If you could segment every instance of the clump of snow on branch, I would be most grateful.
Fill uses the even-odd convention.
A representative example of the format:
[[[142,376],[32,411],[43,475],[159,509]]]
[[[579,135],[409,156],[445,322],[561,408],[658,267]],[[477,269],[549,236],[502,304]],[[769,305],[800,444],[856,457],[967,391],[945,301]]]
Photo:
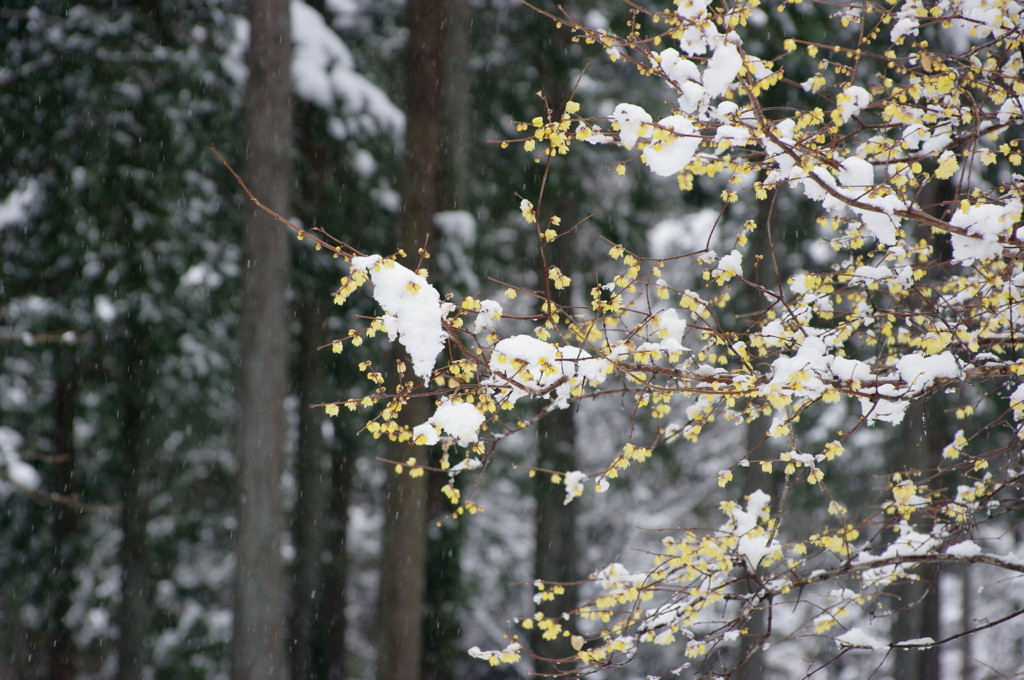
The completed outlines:
[[[352,258],[350,266],[353,271],[365,271],[369,273],[373,288],[373,296],[385,313],[382,318],[385,330],[392,341],[397,339],[409,355],[414,373],[424,380],[428,380],[435,365],[436,356],[443,350],[446,337],[442,324],[445,313],[438,291],[423,277],[396,262],[374,255]]]
[[[437,443],[440,439],[438,430],[454,438],[459,445],[465,446],[478,441],[478,432],[485,419],[484,415],[471,404],[462,402],[454,402],[446,399],[442,401],[431,418],[426,422],[413,428],[413,434],[416,443],[429,446]]]
[[[502,305],[494,300],[487,299],[480,301],[480,309],[473,327],[474,332],[479,332],[485,330],[491,330],[495,328],[495,324],[501,319],[504,311]]]
[[[619,126],[619,141],[625,148],[630,149],[636,144],[645,126],[651,123],[653,119],[645,110],[638,106],[630,104],[618,104],[612,116],[613,121]]]
[[[896,367],[902,380],[907,383],[908,389],[914,392],[923,392],[940,380],[953,380],[961,378],[963,373],[956,359],[949,351],[933,356],[925,356],[919,353],[914,353],[902,357],[896,362]]]
[[[771,533],[765,531],[759,524],[769,506],[771,499],[769,495],[759,489],[749,495],[745,509],[741,509],[737,506],[731,506],[728,512],[730,522],[726,525],[725,530],[737,537],[736,550],[746,561],[750,568],[756,569],[765,558],[778,559],[782,554],[781,545],[772,539]]]
[[[999,239],[1012,236],[1012,228],[1020,223],[1024,206],[1019,198],[1006,201],[1005,205],[994,204],[971,205],[958,209],[949,222],[954,226],[963,228],[967,234],[951,233],[951,240],[953,251],[953,259],[968,265],[978,261],[1002,256],[1005,248]]]
[[[487,661],[492,666],[496,666],[502,663],[514,663],[520,660],[522,648],[521,644],[517,642],[513,642],[501,650],[487,651],[482,651],[477,645],[467,650],[470,657]]]
[[[849,647],[876,650],[889,650],[889,645],[879,640],[862,629],[858,627],[854,627],[835,638],[837,644],[842,647]]]
[[[607,377],[608,360],[594,357],[584,350],[568,346],[560,347],[527,335],[517,335],[499,341],[494,347],[489,363],[491,375],[483,384],[494,391],[498,400],[512,405],[524,396],[547,397],[559,408],[567,407],[574,389],[585,384],[598,385]]]
[[[576,498],[582,496],[584,489],[584,483],[587,477],[586,473],[576,470],[566,473],[564,481],[566,492],[564,504],[568,504]]]
[[[663,176],[672,176],[684,169],[692,159],[700,143],[700,137],[692,122],[686,116],[674,115],[660,120],[652,133],[652,143],[644,150],[642,157],[646,165],[656,174]]]

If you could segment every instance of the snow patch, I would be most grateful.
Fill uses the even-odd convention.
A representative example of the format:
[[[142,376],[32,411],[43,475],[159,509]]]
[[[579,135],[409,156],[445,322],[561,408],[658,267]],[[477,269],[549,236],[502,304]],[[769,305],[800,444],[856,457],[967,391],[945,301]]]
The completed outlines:
[[[423,380],[428,380],[434,367],[437,354],[443,350],[446,335],[442,325],[443,313],[440,294],[426,279],[396,262],[373,256],[353,258],[350,263],[352,271],[368,271],[374,288],[373,296],[384,311],[383,321],[389,338],[400,342],[411,359],[414,373]]]
[[[659,125],[669,131],[668,137],[654,142],[643,151],[642,159],[652,172],[661,176],[672,176],[684,169],[693,157],[700,143],[700,136],[690,119],[684,116],[676,115],[660,119]]]
[[[636,144],[641,132],[641,128],[646,124],[650,124],[653,120],[650,114],[640,107],[632,104],[622,103],[615,108],[611,118],[619,127],[619,141],[626,149],[630,149]]]
[[[925,356],[919,353],[911,354],[900,358],[896,363],[896,367],[901,379],[915,392],[922,392],[928,389],[938,380],[951,379],[958,379],[963,376],[963,372],[954,356],[948,351],[934,356]]]
[[[438,407],[433,416],[424,423],[415,427],[413,431],[414,440],[423,445],[433,445],[439,441],[438,428],[455,439],[459,445],[465,446],[478,441],[478,432],[485,420],[485,416],[472,405],[464,402],[455,402],[445,399]],[[421,436],[425,439],[418,441]]]
[[[584,350],[568,346],[559,347],[527,335],[517,335],[499,341],[495,346],[489,361],[491,376],[481,383],[495,391],[497,400],[514,403],[524,396],[530,395],[549,398],[559,408],[567,408],[572,390],[585,384],[597,385],[605,380],[609,363],[606,359],[593,357]]]
[[[996,258],[1003,254],[1003,246],[998,239],[1011,235],[1012,226],[1020,221],[1024,207],[1019,199],[1009,200],[1005,205],[994,204],[976,205],[956,210],[950,221],[951,225],[965,229],[967,234],[951,233],[951,242],[953,250],[953,260],[968,265],[978,261]]]
[[[836,642],[841,646],[877,650],[888,650],[889,646],[858,627],[854,627],[836,638]]]
[[[951,556],[962,557],[972,557],[981,554],[982,550],[974,541],[966,540],[950,546],[944,551]]]
[[[24,178],[19,182],[17,187],[6,196],[0,203],[0,232],[8,227],[23,223],[30,217],[31,209],[42,197],[42,189],[38,181],[32,178]]]

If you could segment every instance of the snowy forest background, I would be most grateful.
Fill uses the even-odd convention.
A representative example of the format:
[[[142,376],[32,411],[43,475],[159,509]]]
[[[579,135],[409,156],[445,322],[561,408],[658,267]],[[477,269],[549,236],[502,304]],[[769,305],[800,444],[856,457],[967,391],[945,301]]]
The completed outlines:
[[[249,8],[244,3],[146,0],[135,3],[6,2],[0,10],[0,636],[0,680],[142,678],[516,678],[535,669],[529,658],[500,670],[466,654],[471,647],[502,648],[534,609],[535,577],[568,583],[660,544],[665,528],[718,526],[725,492],[704,482],[760,443],[764,429],[720,422],[697,446],[680,442],[662,447],[597,503],[591,495],[565,506],[565,489],[526,469],[575,470],[612,459],[633,422],[630,407],[598,411],[585,401],[501,442],[502,464],[470,482],[482,512],[450,522],[440,476],[427,476],[428,502],[405,528],[427,537],[423,554],[408,554],[402,534],[384,526],[405,493],[387,461],[407,458],[363,431],[364,416],[344,410],[334,419],[307,405],[360,397],[366,390],[359,366],[382,350],[372,343],[331,353],[331,341],[347,336],[353,314],[377,315],[372,298],[353,296],[345,312],[329,303],[345,267],[269,220],[267,248],[287,256],[278,266],[284,326],[243,324],[242,285],[250,261],[243,238],[257,212],[209,148],[214,143],[267,205],[309,229],[318,226],[368,254],[416,248],[428,231],[434,280],[462,294],[497,298],[505,284],[538,287],[536,239],[522,221],[521,198],[537,195],[544,165],[498,141],[520,136],[515,126],[573,98],[608,116],[619,102],[662,97],[632,69],[617,67],[518,0],[328,0],[290,3],[290,90],[251,91]],[[682,193],[674,180],[614,171],[622,156],[579,145],[546,176],[545,196],[568,224],[590,217],[557,251],[561,268],[585,278],[604,266],[610,242],[657,258],[701,250],[714,230],[724,181],[707,180]],[[1017,678],[1024,670],[1024,625],[1014,621],[937,649],[852,652],[823,667],[815,678]],[[893,587],[895,601],[920,603],[894,617],[902,639],[933,637],[1024,608],[1019,579],[978,580],[983,571],[925,568],[923,580]],[[240,361],[259,379],[275,365],[286,371],[279,483],[247,476],[248,493],[279,499],[262,537],[282,558],[237,555],[241,440],[276,417],[245,406]],[[944,414],[916,405],[902,426],[861,432],[833,486],[849,499],[872,493],[900,466],[924,467],[958,429]],[[278,661],[266,646],[239,650],[236,573],[280,561],[281,569],[262,574],[267,592],[244,604],[271,616],[262,633],[286,654]],[[836,653],[834,641],[806,636],[778,655],[765,653],[733,675],[738,678],[794,678]],[[785,273],[820,255],[821,244],[793,202],[776,205],[774,256]],[[286,162],[257,167],[246,113],[287,107]],[[595,0],[564,4],[585,25],[628,33],[629,3]],[[651,651],[602,677],[636,679],[665,666]],[[823,441],[845,413],[822,408],[799,425]],[[1023,538],[1017,513],[1005,514],[996,537],[1003,553],[1013,553]],[[789,518],[815,527],[827,511],[796,493]],[[803,32],[831,31],[827,9],[813,4],[802,14]],[[759,39],[780,44],[793,28],[771,14]],[[566,656],[568,640],[551,643],[536,635],[531,649],[548,656]],[[393,594],[415,571],[424,575],[414,603]],[[702,272],[674,271],[673,287],[697,286]],[[738,483],[748,493],[773,482],[752,472]],[[529,314],[527,303],[506,302],[505,314]],[[260,191],[262,176],[279,189]]]

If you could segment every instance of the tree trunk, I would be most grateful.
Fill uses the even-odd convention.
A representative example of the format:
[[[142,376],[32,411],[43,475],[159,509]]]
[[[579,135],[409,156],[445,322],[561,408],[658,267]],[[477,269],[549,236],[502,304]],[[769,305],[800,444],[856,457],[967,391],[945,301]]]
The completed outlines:
[[[574,583],[580,576],[577,570],[577,530],[579,501],[565,504],[565,485],[551,483],[549,475],[541,474],[536,477],[534,488],[536,501],[535,530],[534,576],[544,581],[562,584],[566,592],[552,601],[542,601],[538,609],[546,617],[560,619],[563,612],[573,610],[578,605],[578,592]],[[575,408],[549,412],[538,424],[538,468],[565,473],[577,469]],[[539,657],[534,663],[534,671],[539,674],[565,671],[574,666],[574,662],[552,663],[544,660],[564,659],[576,655],[568,638],[560,637],[552,641],[544,640],[540,629],[534,628],[531,634],[531,651]],[[558,239],[549,253],[549,265],[558,266],[564,273],[574,272],[573,234]],[[563,229],[575,222],[571,206],[564,196],[555,199],[557,213],[563,220]],[[557,108],[564,105],[565,97],[559,98],[559,90],[553,86],[547,89],[549,100]],[[552,290],[552,296],[557,304],[568,305],[571,301],[567,291]]]
[[[347,628],[345,615],[347,583],[347,520],[351,493],[353,464],[349,446],[353,443],[344,435],[339,449],[331,458],[331,484],[329,502],[329,522],[325,536],[325,551],[322,643],[324,648],[324,676],[329,680],[344,680],[346,676],[346,636]]]
[[[920,580],[900,585],[896,590],[900,598],[900,611],[895,624],[894,641],[927,637],[941,640],[941,606],[939,582],[940,572],[938,565],[919,565],[915,570]],[[899,464],[904,470],[934,470],[939,463],[944,441],[941,412],[935,408],[936,404],[934,399],[924,403],[914,403],[907,409],[904,419]],[[900,652],[900,676],[909,680],[939,680],[943,677],[941,672],[939,647]]]
[[[436,0],[410,0],[407,7],[407,23],[409,28],[407,78],[405,90],[405,109],[407,122],[403,154],[402,171],[403,185],[402,189],[403,205],[400,226],[400,244],[415,258],[416,247],[423,247],[434,232],[434,216],[437,211],[440,191],[440,178],[444,90],[444,44],[445,4]]]
[[[974,588],[972,584],[972,565],[964,564],[959,567],[960,572],[961,604],[960,626],[962,630],[969,630],[974,624],[974,612],[973,599],[975,595]],[[959,642],[959,648],[961,655],[961,669],[960,680],[973,680],[974,657],[971,635],[965,635]]]
[[[894,463],[895,469],[930,472],[938,469],[942,461],[941,451],[953,435],[946,430],[948,423],[943,412],[942,396],[912,404],[907,410],[903,421],[901,445]],[[924,637],[939,639],[941,626],[940,571],[939,565],[921,565],[915,570],[921,580],[900,585],[896,590],[901,609],[896,621],[894,635],[895,639],[910,639]],[[901,676],[910,680],[939,680],[942,676],[939,647],[904,652],[900,654]],[[950,180],[935,180],[926,185],[920,198],[921,204],[932,206],[929,211],[939,216],[956,195],[955,187]],[[935,255],[940,261],[947,261],[952,255],[949,239],[943,235],[934,245]],[[929,226],[919,223],[914,226],[922,238],[935,239]],[[927,532],[928,526],[919,528]],[[936,484],[942,478],[936,477]]]
[[[124,462],[121,484],[121,511],[122,539],[120,555],[122,572],[121,602],[118,609],[118,680],[134,680],[143,677],[148,655],[146,647],[152,607],[152,585],[147,527],[149,516],[149,482],[153,459],[146,431],[146,407],[149,399],[147,358],[151,349],[144,332],[134,318],[129,318],[125,340],[123,360],[126,368],[121,401],[121,427]]]
[[[775,497],[778,491],[776,481],[772,474],[762,472],[756,461],[776,458],[779,452],[771,441],[765,442],[765,434],[771,424],[770,418],[763,416],[747,424],[746,431],[746,448],[752,464],[742,471],[744,497],[759,489]],[[747,273],[748,280],[770,290],[776,289],[780,279],[785,279],[785,273],[776,271],[772,233],[773,224],[772,213],[773,200],[759,202],[757,222],[758,226],[751,236],[751,250],[756,254],[752,270]],[[741,636],[736,657],[737,666],[732,680],[760,680],[767,672],[764,661],[764,655],[759,647],[768,625],[767,608],[755,610],[746,627],[746,634]],[[744,286],[737,295],[736,303],[740,310],[736,317],[752,320],[765,310],[766,301],[759,291]],[[748,573],[748,578],[739,585],[744,594],[749,594],[755,583]]]
[[[298,317],[300,323],[296,387],[299,403],[299,436],[295,462],[296,497],[292,526],[292,533],[295,556],[292,573],[291,624],[290,648],[291,676],[297,679],[320,677],[320,659],[316,658],[318,631],[324,626],[320,620],[321,602],[323,596],[321,566],[325,525],[330,520],[327,513],[327,483],[330,471],[326,468],[324,440],[321,428],[324,416],[322,409],[310,409],[307,404],[322,401],[326,390],[322,360],[317,348],[325,340],[321,336],[326,316],[322,296],[314,294],[300,302]]]
[[[444,0],[446,15],[444,35],[444,141],[444,164],[443,171],[444,209],[468,209],[472,181],[471,153],[473,100],[471,82],[473,72],[470,68],[471,50],[471,38],[470,33],[472,13],[468,0]]]
[[[322,410],[309,408],[309,404],[322,402],[329,394],[325,374],[324,360],[318,348],[327,340],[323,334],[326,327],[325,297],[330,281],[320,266],[323,253],[300,247],[296,251],[294,283],[299,291],[297,315],[299,326],[298,355],[295,367],[295,383],[299,406],[298,421],[298,446],[294,462],[296,497],[292,517],[292,533],[295,555],[291,573],[290,660],[292,677],[297,679],[328,678],[328,655],[335,654],[344,663],[344,637],[335,639],[329,622],[336,618],[328,607],[340,606],[340,620],[344,621],[344,600],[329,603],[325,589],[327,575],[326,550],[338,554],[343,561],[344,543],[332,544],[330,535],[333,523],[346,521],[347,507],[337,516],[327,513],[331,488],[331,470],[322,430],[325,416]],[[331,184],[331,167],[340,160],[329,146],[326,112],[307,102],[297,100],[294,107],[298,197],[294,211],[307,228],[327,223],[325,216]],[[308,3],[323,15],[325,11],[323,0],[314,0]]]
[[[419,680],[422,661],[422,612],[425,582],[427,503],[427,477],[412,478],[408,473],[399,475],[389,471],[385,491],[385,513],[381,568],[377,674],[377,680]],[[418,400],[408,405],[404,412],[408,418],[406,425],[421,415],[420,422],[426,419],[426,402]],[[415,451],[406,444],[391,444],[388,450],[388,456],[400,456],[402,461]]]
[[[753,612],[745,627],[745,632],[740,638],[736,659],[736,669],[730,677],[734,680],[759,680],[767,675],[763,651],[759,648],[768,626],[767,605]],[[761,472],[755,463],[744,471],[743,484],[744,498],[758,489],[763,490],[774,497],[777,490],[772,475]],[[748,451],[753,451],[760,445],[770,424],[768,418],[761,417],[748,424],[746,430],[746,443]],[[757,587],[755,577],[756,571],[744,566],[745,578],[737,584],[742,595],[750,595]],[[762,448],[750,457],[752,461],[768,459],[776,452]]]
[[[428,535],[426,580],[423,613],[424,622],[422,676],[423,680],[455,680],[460,677],[466,655],[459,643],[461,638],[461,615],[465,600],[460,560],[465,537],[465,522],[448,522],[429,527]],[[471,10],[467,0],[441,0],[445,7],[443,59],[443,120],[441,146],[443,150],[439,178],[439,206],[445,210],[467,209],[470,191],[470,147],[472,106],[470,80],[470,30]],[[440,490],[449,481],[444,475],[430,475],[428,487],[428,524],[449,514],[453,508]],[[436,271],[435,280],[450,284],[456,271]],[[444,244],[435,244],[435,253]],[[453,243],[453,249],[461,245]]]
[[[68,504],[54,503],[52,507],[51,531],[54,544],[52,570],[54,601],[51,626],[53,636],[49,651],[50,677],[54,680],[71,680],[75,677],[74,658],[75,647],[72,634],[64,620],[71,606],[75,582],[73,571],[78,559],[75,543],[79,512]],[[74,476],[75,465],[74,426],[78,387],[77,348],[60,345],[56,351],[56,386],[54,401],[53,453],[55,457],[53,490],[68,500],[73,500],[77,497]]]
[[[460,612],[464,598],[460,557],[465,537],[465,522],[449,521],[437,526],[428,526],[427,565],[423,612],[424,624],[423,680],[456,680],[462,677],[460,670],[464,664],[465,649],[459,645],[462,630]],[[446,477],[432,474],[429,478],[428,523],[451,512],[452,507],[441,491],[441,487],[448,481]]]
[[[565,485],[551,483],[549,475],[539,474],[535,479],[535,494],[536,498],[534,576],[544,581],[565,584],[565,593],[554,600],[542,602],[538,608],[546,617],[560,619],[563,612],[573,609],[577,603],[577,589],[571,583],[578,579],[576,534],[578,501],[565,505]],[[576,469],[575,432],[574,413],[572,408],[550,412],[538,425],[538,467],[564,472]],[[538,674],[562,672],[572,665],[550,663],[542,659],[563,659],[575,655],[568,638],[559,637],[553,641],[544,640],[539,629],[534,628],[531,638],[531,651],[539,657],[533,669]]]
[[[284,230],[270,217],[248,203],[242,241],[243,268],[240,331],[238,462],[238,515],[237,519],[233,673],[234,680],[279,680],[287,676],[284,643],[286,624],[286,584],[281,542],[284,526],[281,483],[285,423],[283,405],[287,387],[287,348],[288,333],[285,298],[290,260]],[[249,13],[251,38],[248,60],[249,74],[244,103],[245,128],[247,145],[246,172],[249,185],[256,196],[279,212],[288,213],[293,176],[291,153],[292,123],[290,84],[291,35],[288,0],[252,0]]]
[[[565,485],[552,483],[547,475],[541,474],[535,479],[534,492],[536,500],[534,561],[534,574],[537,579],[563,584],[565,592],[552,601],[543,601],[537,609],[547,617],[556,618],[578,606],[578,590],[573,583],[579,579],[577,537],[579,501],[565,504]],[[570,43],[569,34],[538,14],[532,17],[541,38],[537,65],[542,91],[555,116],[560,114],[570,96],[570,73],[574,65],[567,60]],[[537,467],[564,473],[577,469],[575,408],[553,411],[539,421]],[[576,665],[570,660],[559,664],[545,660],[566,659],[576,654],[568,638],[560,637],[552,641],[544,640],[540,629],[534,628],[530,638],[531,651],[539,657],[533,665],[537,674],[566,672]],[[537,219],[546,219],[553,213],[562,219],[560,233],[576,222],[574,195],[581,187],[572,181],[566,185],[553,181],[547,185],[548,193],[543,199],[544,213]],[[556,240],[553,247],[546,247],[548,265],[557,267],[578,281],[575,234],[567,234]],[[552,299],[557,305],[572,305],[570,291],[551,289]],[[563,169],[554,171],[553,175],[567,172]]]
[[[377,680],[419,680],[422,672],[423,629],[422,612],[425,583],[426,537],[428,486],[426,477],[413,478],[407,474],[399,475],[389,471],[385,499],[385,520],[381,561]],[[415,267],[417,249],[426,246],[433,232],[433,219],[438,206],[443,85],[443,45],[444,3],[433,0],[410,0],[407,6],[407,24],[409,28],[407,80],[405,90],[406,131],[403,158],[403,206],[400,224],[400,244],[411,256]],[[425,399],[413,399],[403,410],[403,422],[408,425],[421,423],[428,417],[429,405]],[[413,454],[425,460],[423,451],[417,451],[406,444],[390,443],[386,455],[395,460],[404,460]]]

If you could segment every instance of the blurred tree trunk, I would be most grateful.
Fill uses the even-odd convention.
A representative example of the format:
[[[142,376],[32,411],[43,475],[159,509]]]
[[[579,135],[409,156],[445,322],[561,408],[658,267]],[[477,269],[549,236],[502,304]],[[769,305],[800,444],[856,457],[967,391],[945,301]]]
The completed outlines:
[[[352,468],[356,447],[351,435],[352,414],[344,413],[332,422],[340,435],[329,449],[323,437],[324,412],[307,406],[325,400],[337,383],[328,384],[324,361],[317,348],[327,340],[322,335],[327,325],[326,293],[334,282],[323,275],[329,271],[333,280],[336,270],[333,260],[323,269],[323,253],[299,247],[295,279],[303,291],[298,316],[300,325],[299,354],[296,385],[299,398],[299,449],[295,460],[297,493],[293,525],[296,555],[293,573],[291,677],[342,680],[346,677],[347,531]],[[312,104],[300,101],[296,103],[296,140],[301,170],[298,174],[299,200],[295,211],[308,227],[326,223],[331,201],[346,200],[329,191],[338,181],[334,173],[340,161],[337,150],[326,136],[327,122],[325,113]],[[331,363],[356,373],[346,354]],[[323,14],[323,1],[309,3]]]
[[[285,423],[283,405],[287,387],[287,362],[288,332],[285,295],[289,279],[289,250],[282,227],[247,201],[242,241],[243,274],[239,340],[240,344],[238,455],[238,514],[237,518],[233,680],[279,680],[287,676],[284,641],[286,626],[286,584],[281,542],[284,525],[281,483]],[[243,101],[247,149],[245,169],[248,182],[256,197],[281,213],[288,214],[293,177],[291,152],[292,118],[290,79],[291,36],[288,0],[251,0],[249,11],[251,34],[248,58],[249,76]]]
[[[538,608],[546,617],[556,618],[578,606],[578,590],[574,584],[579,578],[577,563],[578,501],[565,504],[565,484],[552,484],[548,475],[540,474],[535,478],[534,491],[536,502],[534,560],[534,575],[541,580],[564,584],[565,592],[554,600],[542,602]],[[542,93],[557,120],[570,96],[571,74],[575,66],[568,57],[571,44],[569,34],[537,12],[528,19],[536,26],[540,50],[536,57]],[[551,412],[538,423],[537,467],[564,473],[577,469],[575,407]],[[560,233],[570,228],[576,221],[575,199],[583,190],[577,179],[562,180],[554,175],[577,176],[561,168],[554,171],[550,177],[539,221],[554,215],[561,217]],[[531,633],[530,650],[540,657],[533,666],[537,674],[565,672],[576,664],[569,662],[557,664],[545,662],[541,659],[564,659],[576,655],[568,638],[560,637],[552,641],[544,640],[541,631],[535,627]],[[546,248],[548,265],[557,267],[578,280],[575,233],[563,236]],[[561,306],[573,304],[568,291],[551,289],[553,301]]]
[[[537,609],[547,617],[560,619],[563,612],[573,609],[577,604],[577,588],[570,584],[579,578],[577,571],[577,511],[579,500],[565,505],[565,484],[553,484],[547,474],[538,474],[535,479],[536,512],[535,529],[534,576],[545,581],[565,584],[565,593],[554,600],[542,602]],[[564,472],[577,469],[576,463],[574,411],[570,408],[551,412],[538,423],[538,467]],[[567,638],[560,637],[552,641],[544,640],[539,629],[531,630],[531,651],[544,659],[562,659],[575,654]],[[564,671],[569,665],[549,663],[538,659],[533,670],[539,674]]]
[[[324,439],[322,429],[324,415],[322,409],[309,409],[308,404],[324,400],[326,391],[322,358],[317,348],[324,343],[323,332],[326,316],[322,294],[302,295],[298,310],[299,336],[296,375],[296,388],[299,402],[298,425],[298,446],[295,458],[296,497],[292,526],[292,532],[295,555],[292,572],[291,623],[290,647],[291,677],[301,679],[322,677],[322,659],[316,654],[324,648],[316,642],[326,628],[320,618],[323,596],[321,565],[325,527],[329,519],[327,511],[329,470],[326,466]]]
[[[443,120],[441,134],[441,155],[438,184],[439,208],[448,210],[467,209],[470,191],[469,142],[471,138],[471,113],[470,27],[471,13],[467,0],[443,0],[445,15],[443,38]],[[455,680],[462,677],[460,670],[464,665],[465,653],[459,643],[461,638],[461,609],[465,600],[460,561],[465,534],[465,523],[446,521],[437,526],[428,526],[427,564],[423,614],[424,618],[422,676],[423,680]],[[446,516],[453,509],[440,489],[449,481],[444,475],[428,475],[428,525]],[[434,278],[450,285],[456,272],[437,271]],[[445,244],[435,243],[434,254]],[[461,244],[453,243],[451,247],[458,248]]]
[[[473,109],[471,55],[471,30],[472,12],[468,0],[443,0],[446,8],[446,20],[444,26],[444,65],[443,138],[444,156],[443,179],[444,209],[468,209],[473,178],[471,165],[472,117]]]
[[[330,545],[328,535],[331,523],[347,519],[347,508],[338,516],[328,515],[331,473],[322,427],[325,417],[322,410],[309,408],[310,404],[323,401],[328,394],[323,358],[318,349],[326,340],[324,333],[327,315],[324,299],[332,282],[319,275],[316,259],[322,254],[307,248],[297,248],[293,279],[297,289],[298,353],[294,370],[294,382],[298,400],[298,445],[294,462],[296,493],[291,529],[295,554],[291,574],[291,596],[289,649],[291,677],[298,679],[325,678],[328,673],[326,655],[334,651],[328,642],[332,637],[325,591],[325,550],[344,552],[344,544]],[[340,160],[331,156],[324,114],[315,106],[299,99],[294,102],[298,195],[294,211],[307,228],[323,223],[332,163]],[[324,0],[309,0],[308,5],[325,15]],[[331,642],[338,645],[337,655],[344,659],[344,636]],[[343,617],[344,599],[338,603]]]
[[[407,474],[397,474],[389,470],[385,491],[385,513],[381,561],[380,600],[378,611],[377,680],[416,680],[420,678],[422,658],[422,612],[424,596],[427,518],[427,476],[414,478]],[[410,403],[403,412],[405,424],[426,419],[426,401],[418,400]],[[407,444],[391,444],[387,456],[403,461],[416,451]],[[425,462],[421,451],[417,456],[418,462]]]
[[[346,534],[351,484],[351,462],[355,447],[344,423],[340,424],[341,440],[328,449],[324,434],[325,417],[322,410],[307,407],[328,398],[333,385],[328,384],[324,359],[318,348],[328,340],[323,336],[327,323],[326,291],[332,283],[318,266],[324,255],[305,247],[297,249],[295,285],[301,289],[297,313],[299,336],[295,383],[299,402],[299,439],[295,462],[296,497],[292,525],[295,556],[292,572],[290,659],[292,678],[342,680],[346,674]],[[309,104],[297,101],[296,114],[298,120],[296,142],[303,167],[299,181],[300,197],[296,212],[306,226],[323,224],[329,198],[326,188],[332,184],[332,164],[339,160],[314,131],[327,129],[321,112]],[[347,366],[345,356],[335,363]],[[347,412],[337,418],[346,419]]]
[[[428,526],[426,585],[422,615],[424,619],[424,645],[422,679],[427,680],[456,680],[462,677],[460,670],[464,663],[465,649],[459,645],[461,639],[460,606],[464,600],[460,557],[465,536],[465,522],[447,521],[438,526]],[[436,518],[443,518],[453,508],[439,489],[447,480],[443,475],[429,475],[429,505],[428,522]]]
[[[901,609],[895,624],[894,641],[930,637],[936,640],[941,639],[941,604],[939,583],[940,571],[937,565],[919,565],[915,570],[920,580],[901,584],[896,589]],[[941,412],[936,407],[936,399],[924,403],[914,403],[907,409],[904,419],[899,463],[906,470],[933,470],[940,464],[942,450],[946,442]],[[939,647],[916,650],[908,650],[900,653],[901,678],[908,680],[938,680],[942,678]]]
[[[122,539],[120,556],[122,573],[121,602],[117,611],[119,634],[118,645],[118,680],[134,680],[143,677],[145,667],[148,662],[147,641],[152,608],[152,584],[147,526],[149,519],[150,490],[149,481],[154,462],[147,430],[146,413],[149,402],[148,360],[152,350],[145,331],[134,314],[127,321],[122,360],[127,371],[123,379],[120,413],[121,435],[125,464],[122,474],[120,492]]]
[[[422,671],[423,645],[422,610],[425,590],[428,483],[426,476],[414,477],[389,471],[385,490],[384,525],[378,619],[377,680],[420,680]],[[433,218],[438,209],[443,101],[443,47],[444,3],[433,0],[410,0],[406,10],[409,29],[405,94],[406,125],[402,175],[403,203],[399,243],[411,255],[413,268],[417,265],[417,249],[427,245],[434,231]],[[427,419],[430,405],[426,399],[414,399],[403,409],[402,420],[405,425],[417,424]],[[413,455],[425,462],[425,452],[403,444],[389,443],[386,455],[393,460],[404,460]],[[413,377],[410,371],[403,377],[394,377],[393,384]]]
[[[974,611],[973,600],[975,593],[972,583],[972,565],[968,564],[959,565],[961,594],[961,605],[960,626],[962,630],[969,630],[974,624]],[[971,635],[965,635],[960,641],[958,646],[961,656],[961,665],[960,680],[973,680],[974,657]]]
[[[543,581],[564,584],[565,592],[552,601],[542,601],[538,608],[546,617],[560,619],[563,613],[578,606],[578,590],[574,584],[580,577],[577,566],[577,533],[579,501],[565,503],[565,484],[553,484],[548,474],[540,474],[535,477],[534,492],[536,501],[534,559],[534,575]],[[565,473],[577,469],[575,407],[550,411],[538,424],[537,468]],[[543,639],[541,630],[536,628],[531,631],[531,651],[540,657],[534,664],[534,671],[539,674],[563,672],[575,665],[569,662],[558,664],[546,662],[541,659],[565,659],[575,654],[568,638],[559,637],[552,641]],[[564,272],[574,272],[575,260],[573,253],[575,233],[558,239],[548,253],[548,264],[557,266]],[[563,219],[560,231],[570,227],[575,221],[570,202],[563,197],[552,197],[556,213]],[[552,88],[545,90],[557,112],[568,97],[557,98],[560,90]],[[552,290],[553,300],[560,305],[572,304],[567,291]]]
[[[347,533],[347,520],[351,494],[353,467],[351,449],[354,445],[349,435],[344,435],[341,440],[339,448],[331,457],[329,509],[327,530],[324,537],[325,549],[323,577],[322,642],[324,653],[323,663],[327,680],[344,680],[346,676],[346,638],[347,628],[345,614],[347,599],[348,560],[346,547]]]
[[[914,471],[936,471],[942,461],[941,451],[953,435],[943,410],[942,397],[911,404],[905,414],[894,469]],[[895,624],[894,638],[900,640],[929,637],[937,640],[941,638],[941,603],[939,586],[940,570],[938,565],[920,565],[915,571],[921,579],[897,586],[896,591],[901,609]],[[938,680],[943,677],[939,647],[901,653],[901,677],[911,680]],[[921,204],[934,206],[930,211],[939,216],[952,201],[957,192],[951,180],[934,180],[925,186],[920,197]],[[952,253],[948,237],[937,237],[927,225],[918,223],[913,226],[921,238],[935,240],[934,247],[935,256],[941,261],[950,260]],[[938,476],[934,484],[941,483]]]
[[[755,256],[752,271],[747,272],[748,280],[769,290],[775,290],[786,273],[776,271],[772,233],[774,197],[770,200],[758,202],[757,228],[751,235],[751,249]],[[749,621],[746,634],[741,637],[736,661],[739,665],[733,675],[734,680],[761,680],[766,674],[764,659],[759,647],[768,625],[767,611],[763,609],[757,611]],[[771,423],[770,417],[763,416],[747,424],[746,431],[746,449],[752,463],[756,461],[777,458],[778,446],[764,440]],[[743,286],[737,294],[736,301],[739,312],[736,316],[744,323],[752,323],[764,310],[768,303],[762,294],[754,288]],[[773,475],[761,471],[758,465],[753,464],[743,471],[743,492],[745,497],[759,489],[775,497],[778,491]],[[748,578],[740,587],[749,591],[757,585],[749,573]]]
[[[53,542],[52,585],[54,593],[52,619],[52,643],[49,649],[50,678],[54,680],[71,680],[75,677],[73,636],[64,619],[71,607],[75,581],[73,571],[78,559],[74,541],[78,527],[79,511],[67,504],[53,503],[51,529]],[[74,425],[78,388],[77,348],[61,344],[56,351],[56,383],[53,419],[54,491],[69,500],[77,498],[74,478],[75,462]]]

